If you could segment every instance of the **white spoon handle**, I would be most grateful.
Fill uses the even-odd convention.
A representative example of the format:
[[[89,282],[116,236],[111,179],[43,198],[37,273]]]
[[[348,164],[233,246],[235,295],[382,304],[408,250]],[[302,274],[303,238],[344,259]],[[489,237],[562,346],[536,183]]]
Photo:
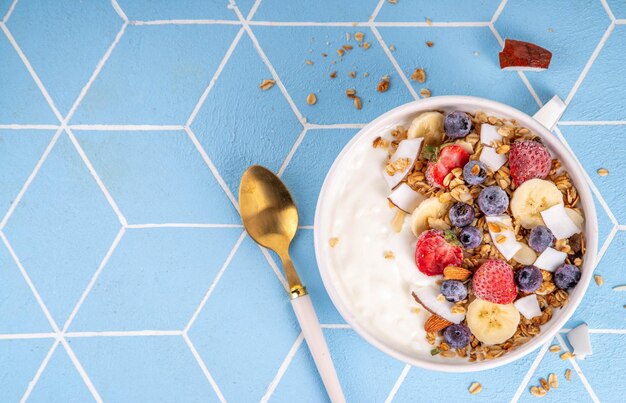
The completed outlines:
[[[333,403],[345,403],[345,399],[325,340],[316,314],[309,295],[307,294],[291,300],[292,305],[317,368],[329,396]]]

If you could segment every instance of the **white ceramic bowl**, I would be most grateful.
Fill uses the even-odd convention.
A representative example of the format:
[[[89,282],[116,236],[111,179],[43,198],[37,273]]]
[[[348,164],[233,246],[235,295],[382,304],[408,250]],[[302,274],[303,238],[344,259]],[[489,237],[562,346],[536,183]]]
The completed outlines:
[[[344,148],[336,159],[327,175],[321,190],[316,209],[314,232],[316,256],[322,280],[329,295],[334,304],[347,323],[361,336],[371,344],[387,354],[412,365],[428,369],[449,372],[467,372],[484,370],[504,365],[525,356],[552,339],[572,315],[584,296],[591,279],[597,252],[597,220],[593,198],[585,179],[582,169],[571,154],[556,137],[535,119],[516,109],[501,103],[481,98],[464,96],[439,96],[412,102],[398,107],[382,115],[363,128]],[[333,192],[342,170],[342,165],[350,162],[351,151],[365,142],[370,145],[375,138],[399,124],[408,125],[414,116],[422,112],[433,110],[461,110],[469,112],[483,111],[490,115],[514,119],[541,137],[550,150],[559,158],[568,172],[580,195],[580,200],[585,216],[585,239],[587,248],[582,269],[582,278],[569,296],[569,305],[555,313],[551,320],[541,328],[541,333],[525,344],[508,352],[499,358],[479,362],[455,361],[439,357],[418,357],[409,355],[397,348],[379,339],[365,327],[359,323],[333,282],[330,272],[332,263],[328,256],[330,246],[327,241],[331,236],[328,232],[332,199],[328,196]]]

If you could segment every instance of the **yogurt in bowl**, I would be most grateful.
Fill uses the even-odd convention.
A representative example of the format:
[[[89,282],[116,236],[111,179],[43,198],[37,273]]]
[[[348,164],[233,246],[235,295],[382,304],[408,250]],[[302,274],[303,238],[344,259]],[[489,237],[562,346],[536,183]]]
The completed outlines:
[[[328,174],[318,201],[315,223],[315,248],[321,275],[329,295],[346,321],[366,340],[383,351],[410,364],[449,372],[476,371],[502,365],[524,356],[553,337],[576,309],[591,279],[597,244],[597,224],[593,199],[573,156],[536,120],[509,106],[480,98],[449,96],[435,97],[410,103],[388,112],[361,130],[339,155]],[[529,141],[522,147],[517,146],[511,164],[507,160],[514,142]],[[534,169],[537,151],[545,161]],[[444,126],[444,116],[459,110],[459,116],[451,115]],[[478,238],[465,236],[472,231],[479,233]],[[477,184],[473,175],[486,176]],[[580,280],[562,281],[578,275]]]

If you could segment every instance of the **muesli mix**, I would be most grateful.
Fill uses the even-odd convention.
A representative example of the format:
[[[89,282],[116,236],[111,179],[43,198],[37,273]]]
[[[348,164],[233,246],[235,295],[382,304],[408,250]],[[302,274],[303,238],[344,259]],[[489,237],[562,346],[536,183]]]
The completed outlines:
[[[389,205],[399,211],[391,224],[398,233],[406,220],[417,238],[415,253],[416,269],[427,276],[432,276],[434,285],[411,289],[414,300],[431,314],[425,322],[426,339],[433,346],[431,354],[446,357],[466,357],[470,362],[496,358],[540,333],[540,327],[551,319],[555,310],[568,304],[568,292],[580,281],[585,245],[583,230],[584,216],[578,205],[579,196],[566,171],[537,136],[514,120],[504,119],[482,113],[428,111],[417,116],[408,127],[398,126],[387,136],[375,139],[373,146],[388,152],[383,175],[391,190]]]

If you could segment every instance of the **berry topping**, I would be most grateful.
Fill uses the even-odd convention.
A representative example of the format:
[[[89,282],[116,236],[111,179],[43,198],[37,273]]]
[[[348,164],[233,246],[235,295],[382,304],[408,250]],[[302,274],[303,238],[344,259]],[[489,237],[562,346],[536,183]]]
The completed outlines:
[[[551,167],[551,157],[546,147],[538,141],[528,140],[514,142],[511,146],[509,153],[509,164],[510,174],[516,187],[520,186],[521,184],[530,179],[537,178],[542,179],[546,178],[550,171]]]
[[[470,132],[471,128],[471,120],[468,114],[464,112],[460,111],[454,111],[446,116],[444,120],[444,129],[447,136],[454,139],[465,137]]]
[[[540,253],[549,247],[553,246],[555,242],[555,238],[550,229],[545,226],[538,226],[531,229],[528,239],[528,245],[535,251]]]
[[[464,167],[463,172],[463,176],[466,183],[470,185],[476,185],[480,184],[486,180],[487,174],[487,169],[483,162],[476,160],[474,160],[467,163]]]
[[[478,204],[482,212],[486,215],[490,216],[503,214],[507,210],[509,203],[509,199],[507,193],[498,186],[494,185],[484,188],[481,192],[478,198]]]
[[[449,215],[450,221],[454,226],[459,227],[463,227],[467,226],[472,223],[475,217],[475,213],[474,209],[471,205],[462,202],[458,202],[452,206],[452,207],[449,211]]]
[[[426,178],[431,186],[436,187],[444,187],[444,179],[453,169],[463,167],[469,160],[469,153],[461,146],[456,144],[452,144],[443,147],[439,152],[436,162],[430,162],[427,169]],[[426,152],[437,156],[436,151],[425,147]]]
[[[513,302],[518,294],[514,280],[514,275],[512,267],[502,260],[498,259],[491,259],[486,261],[478,268],[474,274],[472,282],[472,289],[476,297],[491,302],[499,304],[509,304]]]
[[[567,290],[576,286],[579,281],[581,277],[581,273],[578,267],[574,265],[568,264],[563,264],[555,270],[553,276],[555,285],[559,288],[563,290]]]
[[[442,282],[440,287],[440,291],[447,301],[452,302],[456,302],[464,300],[467,296],[467,289],[461,281],[457,280],[446,280]]]
[[[460,232],[458,237],[459,241],[463,246],[464,248],[469,249],[476,248],[481,244],[483,236],[482,232],[478,228],[470,226],[462,228]]]
[[[458,266],[462,265],[463,255],[462,247],[458,246],[458,241],[455,236],[451,231],[431,230],[423,232],[418,238],[416,246],[415,257],[417,268],[423,273],[430,276],[443,274],[443,269],[447,266]]]
[[[525,266],[515,272],[515,278],[518,288],[521,292],[530,293],[535,292],[540,286],[542,284],[543,278],[541,271],[537,267],[533,266]]]
[[[454,324],[449,326],[444,330],[443,334],[444,340],[450,347],[455,349],[462,348],[466,347],[469,343],[471,338],[471,333],[468,327],[464,325],[460,324]]]

